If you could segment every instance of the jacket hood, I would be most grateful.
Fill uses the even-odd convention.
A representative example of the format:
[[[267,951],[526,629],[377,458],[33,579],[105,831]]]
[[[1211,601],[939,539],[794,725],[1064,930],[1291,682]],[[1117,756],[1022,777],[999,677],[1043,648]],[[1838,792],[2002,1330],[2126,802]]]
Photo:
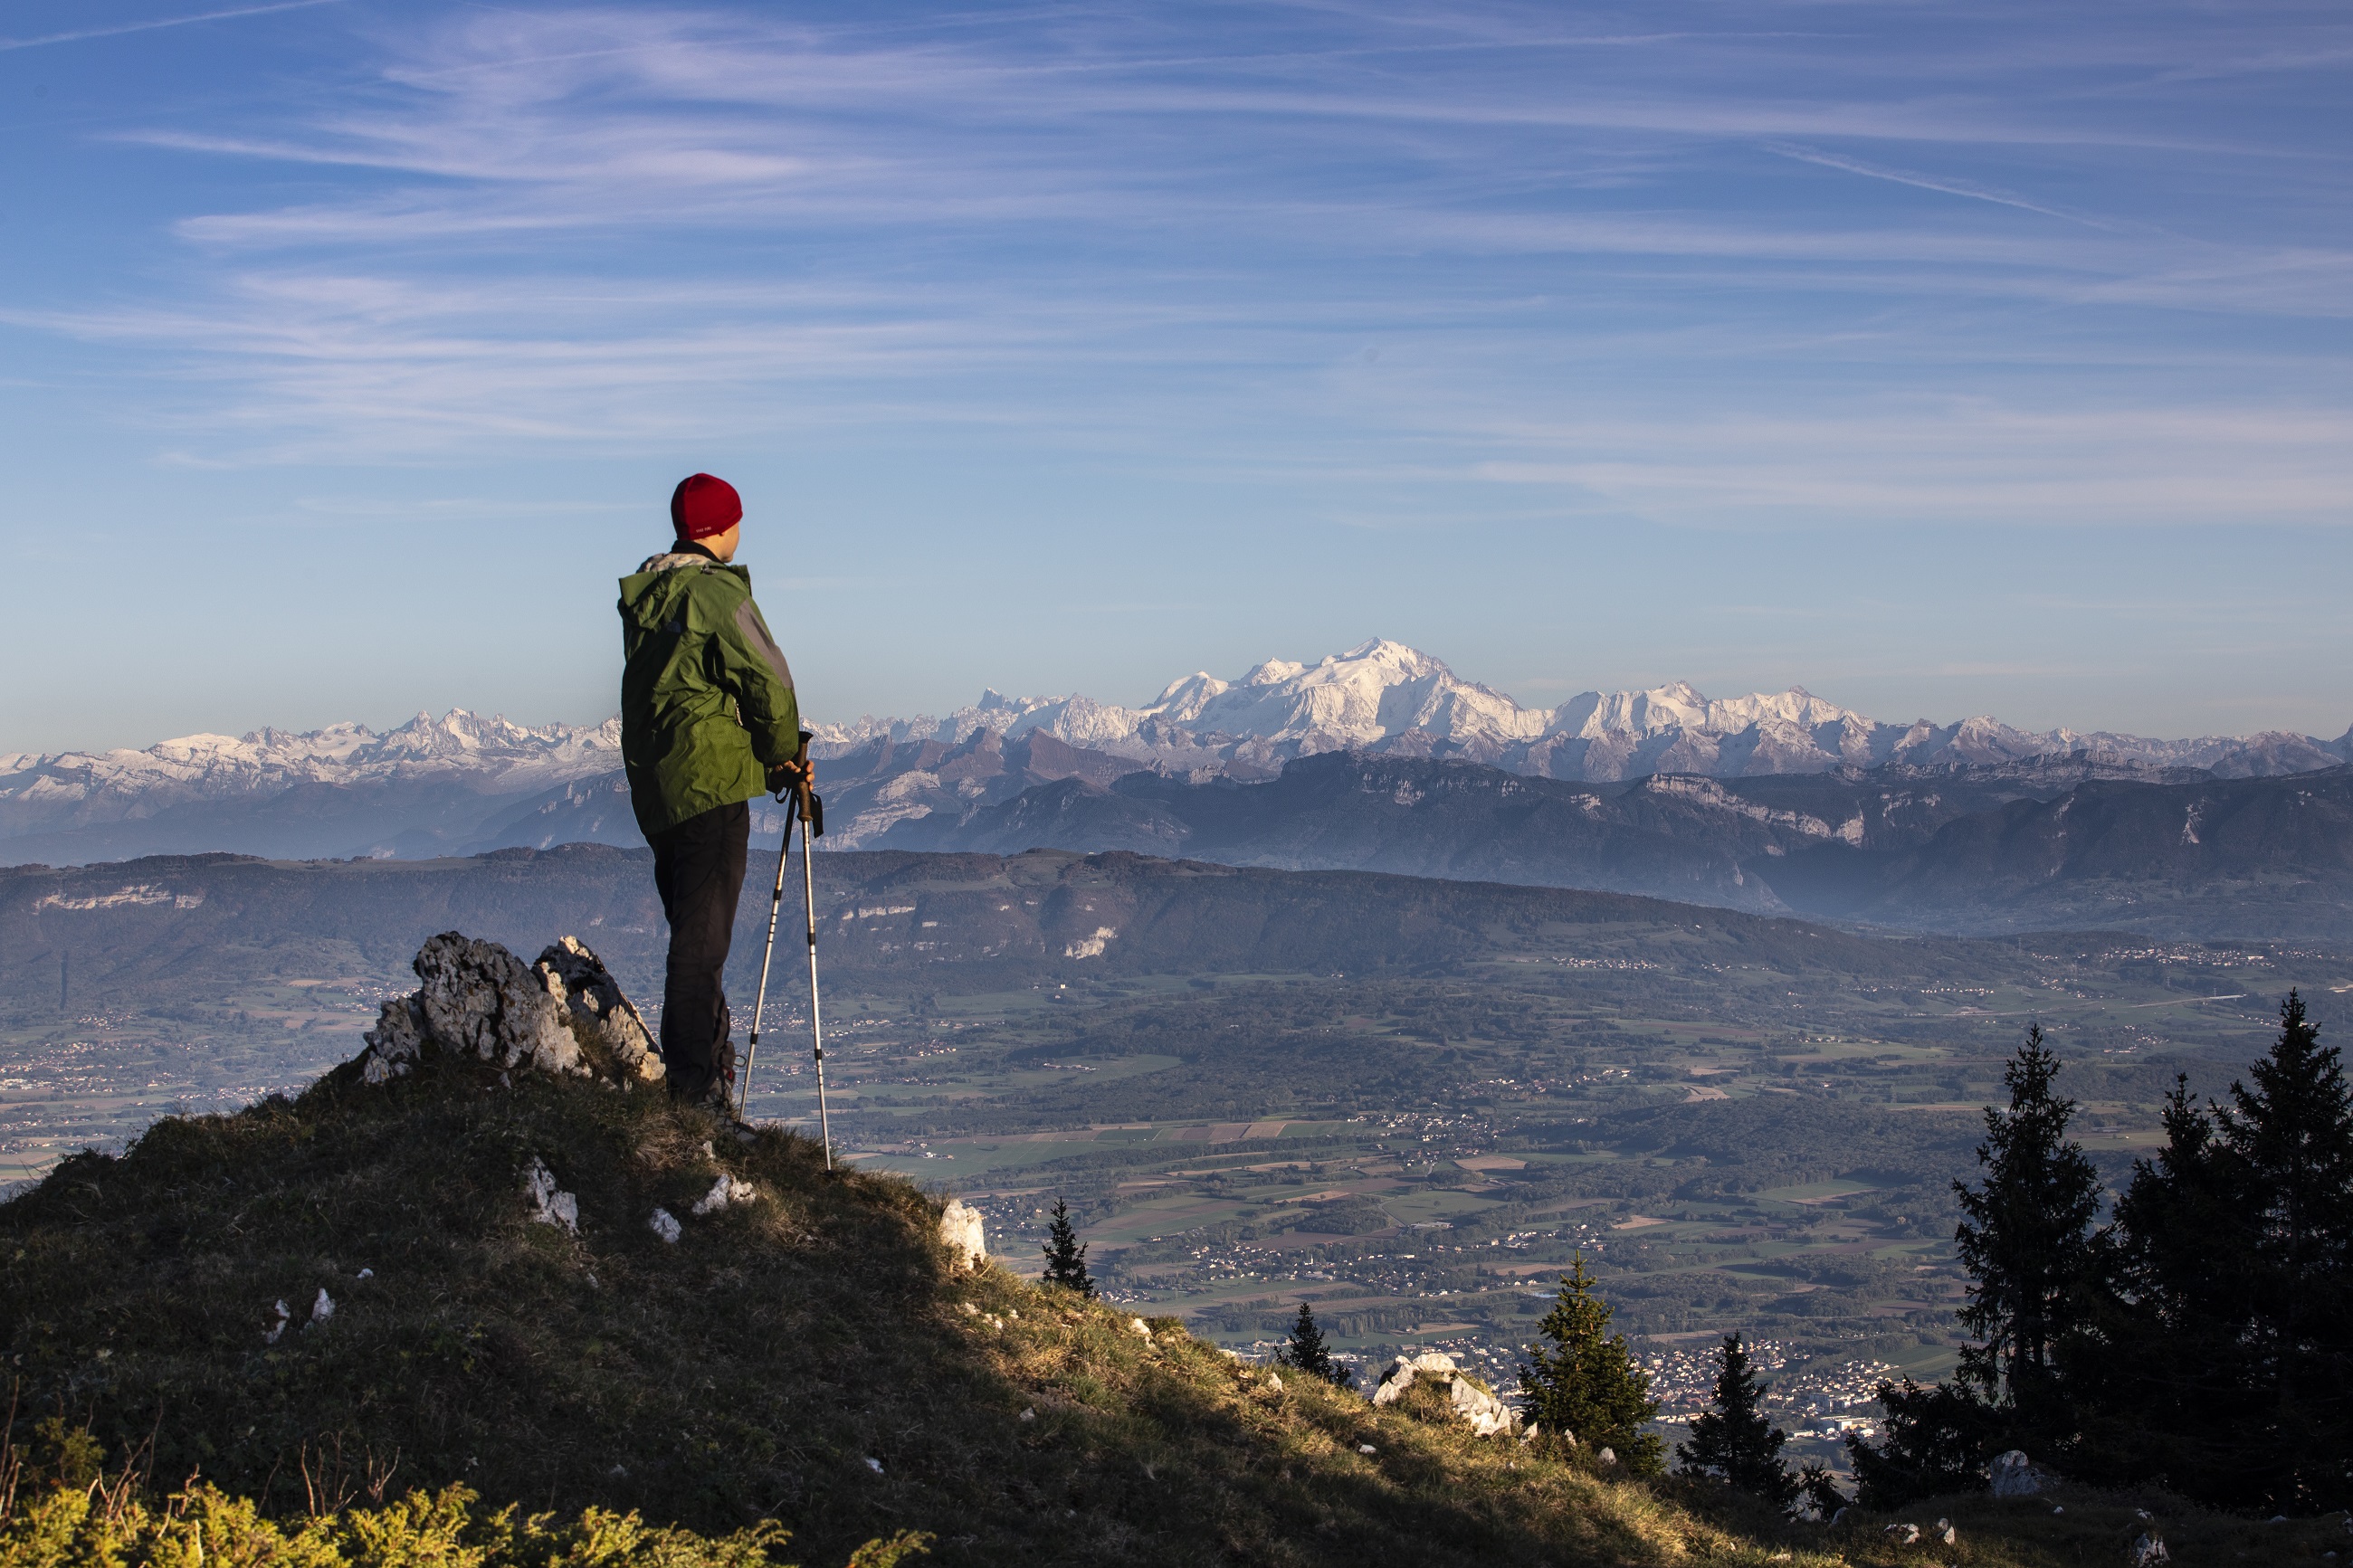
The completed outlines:
[[[647,624],[664,617],[672,598],[687,590],[699,572],[724,573],[734,576],[747,594],[750,588],[748,568],[738,564],[716,563],[705,555],[675,551],[649,557],[636,572],[619,580],[619,600],[622,612]]]

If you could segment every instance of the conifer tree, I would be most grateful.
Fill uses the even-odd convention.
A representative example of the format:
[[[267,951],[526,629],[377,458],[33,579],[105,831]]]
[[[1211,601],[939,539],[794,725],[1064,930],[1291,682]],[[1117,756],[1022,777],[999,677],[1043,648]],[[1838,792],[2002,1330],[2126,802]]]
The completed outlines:
[[[1354,1383],[1354,1373],[1335,1360],[1308,1303],[1302,1300],[1297,1317],[1286,1344],[1276,1351],[1276,1362],[1344,1388]]]
[[[1043,1247],[1047,1266],[1043,1281],[1074,1289],[1089,1300],[1094,1300],[1098,1291],[1086,1268],[1085,1258],[1088,1247],[1077,1240],[1065,1201],[1058,1195],[1050,1226],[1050,1238]]]
[[[1907,1380],[1878,1385],[1884,1418],[1880,1442],[1847,1439],[1858,1480],[1858,1500],[1871,1509],[1894,1509],[1921,1497],[1984,1488],[1986,1461],[2005,1447],[2024,1447],[2047,1464],[2059,1459],[2079,1427],[2064,1369],[2081,1364],[2088,1354],[2092,1295],[2104,1249],[2093,1235],[2101,1193],[2097,1170],[2066,1132],[2078,1107],[2052,1090],[2060,1062],[2046,1047],[2039,1026],[2032,1026],[2003,1075],[2011,1098],[2008,1109],[1985,1108],[1986,1139],[1977,1152],[1985,1174],[1980,1184],[1953,1184],[1964,1216],[1956,1232],[1957,1252],[1971,1280],[1960,1323],[1982,1342],[1965,1349],[1952,1381],[1925,1387]]]
[[[1727,1335],[1718,1352],[1718,1368],[1711,1407],[1693,1422],[1689,1441],[1676,1445],[1676,1456],[1684,1470],[1710,1476],[1786,1510],[1792,1510],[1799,1495],[1800,1484],[1779,1458],[1788,1434],[1773,1426],[1761,1406],[1766,1386],[1757,1376],[1740,1334]]]
[[[1613,1310],[1593,1294],[1581,1251],[1574,1257],[1571,1274],[1563,1277],[1556,1301],[1538,1325],[1538,1333],[1552,1346],[1532,1345],[1518,1372],[1532,1419],[1546,1432],[1572,1435],[1588,1454],[1609,1447],[1634,1474],[1653,1476],[1664,1473],[1664,1444],[1657,1435],[1641,1430],[1658,1412],[1647,1373],[1633,1363],[1623,1336],[1607,1333]]]
[[[2084,1270],[2102,1197],[2098,1170],[2066,1131],[2079,1106],[2052,1089],[2060,1064],[2035,1024],[2004,1071],[2011,1100],[2007,1111],[1985,1109],[1987,1137],[1977,1152],[1986,1175],[1975,1188],[1956,1180],[1953,1186],[1964,1216],[1956,1232],[1957,1258],[1971,1279],[1968,1302],[1957,1314],[1962,1326],[1982,1342],[1963,1351],[1957,1381],[1972,1385],[1983,1402],[2006,1411],[2020,1439],[2040,1439],[2039,1447],[2073,1428],[2056,1372],[2063,1343],[2082,1331],[2086,1307]]]
[[[2323,1047],[2299,994],[2292,990],[2280,1009],[2281,1030],[2270,1052],[2231,1089],[2230,1106],[2193,1104],[2182,1078],[2166,1104],[2167,1145],[2155,1160],[2137,1163],[2108,1237],[2116,1268],[2095,1381],[2100,1395],[2087,1421],[2096,1479],[2156,1479],[2220,1507],[2296,1512],[2353,1505],[2353,1100],[2336,1047]]]

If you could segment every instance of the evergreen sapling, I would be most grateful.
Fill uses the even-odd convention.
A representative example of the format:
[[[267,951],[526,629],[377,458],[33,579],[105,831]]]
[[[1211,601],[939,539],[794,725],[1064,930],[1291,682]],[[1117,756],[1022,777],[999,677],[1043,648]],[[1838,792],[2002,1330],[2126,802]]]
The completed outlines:
[[[1335,1360],[1308,1304],[1303,1300],[1287,1343],[1274,1352],[1278,1363],[1324,1380],[1341,1388],[1353,1385],[1354,1373]]]
[[[1794,1509],[1801,1486],[1779,1458],[1788,1435],[1772,1425],[1761,1407],[1766,1385],[1758,1379],[1740,1334],[1726,1336],[1718,1353],[1718,1369],[1711,1408],[1693,1422],[1689,1442],[1677,1444],[1676,1457],[1686,1471],[1710,1476],[1787,1511]]]
[[[1085,1258],[1088,1247],[1077,1240],[1065,1201],[1058,1196],[1050,1226],[1050,1237],[1043,1249],[1046,1260],[1044,1281],[1075,1290],[1087,1300],[1095,1300],[1098,1291],[1086,1268]]]
[[[1608,1447],[1637,1476],[1655,1476],[1664,1473],[1664,1444],[1657,1435],[1641,1429],[1656,1415],[1660,1403],[1650,1395],[1650,1378],[1632,1360],[1623,1336],[1607,1333],[1613,1310],[1592,1294],[1592,1280],[1578,1252],[1554,1304],[1538,1326],[1539,1335],[1552,1346],[1532,1345],[1519,1373],[1531,1419],[1546,1432],[1572,1436],[1589,1454]]]

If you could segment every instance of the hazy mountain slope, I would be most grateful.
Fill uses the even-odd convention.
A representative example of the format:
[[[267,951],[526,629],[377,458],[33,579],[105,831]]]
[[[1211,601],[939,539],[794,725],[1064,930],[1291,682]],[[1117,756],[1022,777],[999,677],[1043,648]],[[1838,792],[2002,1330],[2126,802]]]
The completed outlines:
[[[967,989],[1076,973],[1364,973],[1472,961],[1511,952],[1615,951],[1629,940],[1658,944],[1661,952],[1727,944],[1745,960],[1869,975],[1971,966],[1967,949],[1873,941],[1803,924],[1608,893],[1326,871],[1295,872],[1046,850],[1019,856],[840,853],[818,858],[827,973],[871,977],[955,971]],[[226,990],[256,974],[396,973],[427,935],[458,928],[535,951],[552,923],[583,935],[630,985],[655,985],[664,941],[646,852],[578,845],[546,853],[514,850],[467,860],[289,864],[231,857],[168,858],[66,871],[20,868],[0,873],[0,999],[49,1005],[65,953],[79,994],[166,999],[176,985]],[[756,857],[739,929],[749,933],[764,922],[773,859]],[[757,942],[739,939],[730,981],[746,988],[758,963]]]
[[[1885,890],[1852,910],[1858,916],[1916,928],[1986,931],[2096,923],[2124,929],[2319,939],[2353,932],[2353,768],[2289,777],[2142,785],[2089,782],[2052,801],[2024,800],[1953,821],[1892,866]]]
[[[995,806],[899,823],[880,839],[883,845],[1008,853],[1040,843],[1068,849],[1129,848],[1247,865],[1329,867],[1636,891],[1731,907],[1957,931],[2109,927],[2197,937],[2298,935],[2334,940],[2353,931],[2353,769],[2240,782],[2174,775],[2171,782],[2120,782],[2012,768],[1940,774],[1923,770],[1737,782],[1662,775],[1616,788],[1533,780],[1472,764],[1336,754],[1297,761],[1270,784],[1187,784],[1139,773],[1104,789],[1076,780],[1034,788]]]

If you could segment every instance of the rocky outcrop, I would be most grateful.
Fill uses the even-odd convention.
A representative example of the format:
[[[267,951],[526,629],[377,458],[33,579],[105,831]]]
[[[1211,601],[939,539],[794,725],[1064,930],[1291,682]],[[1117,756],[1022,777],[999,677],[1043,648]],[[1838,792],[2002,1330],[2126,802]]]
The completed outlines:
[[[977,1269],[986,1266],[988,1261],[981,1215],[959,1199],[950,1199],[943,1212],[939,1228],[940,1239],[960,1265]]]
[[[543,951],[533,967],[555,1001],[567,1010],[573,1032],[583,1044],[611,1057],[613,1076],[649,1081],[661,1079],[665,1068],[645,1022],[597,956],[575,936],[566,935]]]
[[[423,984],[415,997],[431,1043],[444,1048],[470,1053],[504,1069],[529,1067],[562,1074],[584,1072],[578,1045],[543,979],[501,945],[452,931],[428,938],[412,963]]]
[[[406,1075],[430,1048],[469,1055],[510,1072],[524,1068],[576,1076],[597,1076],[626,1083],[658,1080],[664,1071],[645,1023],[599,959],[575,937],[566,937],[544,950],[536,963],[527,966],[503,945],[451,931],[430,938],[411,964],[421,983],[418,992],[383,1003],[376,1026],[364,1036],[363,1078],[375,1085]]]
[[[1461,1372],[1451,1357],[1433,1352],[1411,1358],[1399,1356],[1383,1373],[1371,1399],[1376,1407],[1396,1403],[1418,1382],[1429,1383],[1444,1390],[1453,1415],[1468,1424],[1481,1437],[1514,1432],[1521,1419],[1520,1412],[1504,1404],[1491,1390]]]
[[[414,994],[386,1001],[382,1005],[376,1026],[364,1034],[363,1077],[371,1085],[385,1083],[410,1071],[424,1051],[427,1036],[423,1016]]]

